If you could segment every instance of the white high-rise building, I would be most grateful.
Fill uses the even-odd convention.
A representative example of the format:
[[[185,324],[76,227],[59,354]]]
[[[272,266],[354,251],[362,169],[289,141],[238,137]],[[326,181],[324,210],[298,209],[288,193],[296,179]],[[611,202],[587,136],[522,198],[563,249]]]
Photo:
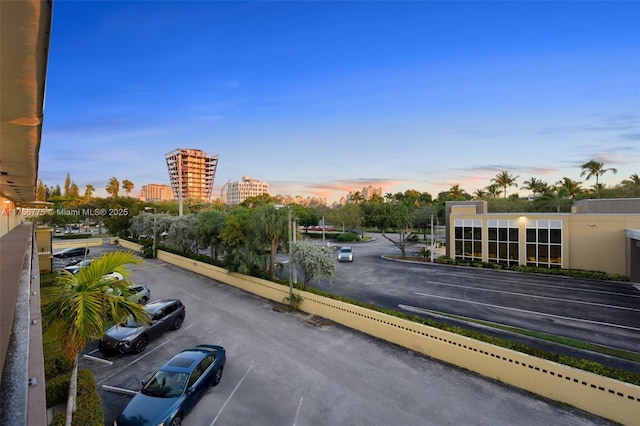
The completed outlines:
[[[260,181],[249,176],[243,176],[241,181],[229,182],[227,186],[226,200],[226,204],[235,205],[242,203],[247,198],[265,194],[270,195],[270,190],[268,182],[264,181]]]

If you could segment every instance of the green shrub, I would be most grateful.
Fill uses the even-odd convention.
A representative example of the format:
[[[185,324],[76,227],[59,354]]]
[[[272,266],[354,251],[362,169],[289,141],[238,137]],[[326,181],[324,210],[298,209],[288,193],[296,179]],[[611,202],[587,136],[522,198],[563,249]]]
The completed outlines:
[[[419,236],[416,234],[410,234],[406,239],[406,241],[411,242],[418,242],[419,240]]]
[[[350,233],[339,233],[341,234],[337,234],[337,236],[335,239],[339,242],[353,242],[358,241],[360,240],[360,236],[356,234]]]
[[[68,394],[68,390],[70,378],[70,374],[68,373],[46,380],[46,405],[48,409],[57,405],[65,403],[67,400]]]
[[[41,274],[40,277],[40,287],[43,288],[50,287],[55,285],[60,274],[58,271],[56,271],[46,274]]]
[[[73,416],[72,422],[72,426],[104,426],[104,413],[99,395],[96,388],[96,384],[92,373],[89,370],[83,369],[78,371],[78,390],[76,406],[76,411]],[[65,423],[65,413],[60,413],[53,418],[52,426],[63,426]],[[69,375],[65,375],[66,379],[65,399],[62,403],[66,402],[66,393],[67,393],[70,379]],[[49,406],[48,396],[47,398],[47,405]]]
[[[455,260],[447,256],[443,256],[445,255],[441,256],[436,259],[436,263],[441,264],[451,265],[455,264]]]
[[[94,234],[88,233],[81,233],[77,234],[71,234],[56,236],[57,239],[67,240],[78,239],[84,239],[91,238],[95,235]]]
[[[60,346],[59,342],[55,342],[44,345],[44,360],[45,378],[52,378],[68,372],[72,369],[73,361],[64,355]]]

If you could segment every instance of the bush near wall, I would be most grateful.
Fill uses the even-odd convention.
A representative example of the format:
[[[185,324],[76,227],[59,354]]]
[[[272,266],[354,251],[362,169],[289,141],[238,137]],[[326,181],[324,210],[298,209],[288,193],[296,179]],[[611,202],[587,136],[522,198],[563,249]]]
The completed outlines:
[[[104,413],[93,375],[89,370],[81,369],[78,372],[78,391],[76,405],[76,411],[73,416],[72,422],[72,426],[104,426]],[[53,386],[47,385],[47,405],[49,408],[49,401],[59,401],[56,405],[61,404],[66,402],[70,378],[70,373],[53,380]],[[66,413],[59,413],[53,418],[51,426],[63,426],[65,422]]]
[[[65,240],[81,239],[85,239],[89,238],[96,237],[96,234],[87,233],[84,233],[80,234],[69,234],[65,235],[55,236],[56,239]]]
[[[480,262],[468,260],[459,260],[453,259],[447,256],[441,256],[436,259],[436,263],[441,264],[474,267],[493,269],[511,270],[518,272],[541,274],[564,276],[577,278],[601,280],[628,282],[630,277],[619,274],[609,274],[604,272],[572,269],[550,268],[536,267],[516,265],[508,267],[495,262]]]
[[[64,355],[58,341],[47,344],[45,344],[43,349],[44,355],[44,360],[45,378],[48,380],[71,371],[74,362]]]
[[[162,244],[156,244],[156,250],[160,250],[164,251],[180,256],[185,257],[205,263],[224,268],[227,267],[223,261],[214,259],[209,256],[197,253],[189,253],[185,255],[184,253],[169,246]]]

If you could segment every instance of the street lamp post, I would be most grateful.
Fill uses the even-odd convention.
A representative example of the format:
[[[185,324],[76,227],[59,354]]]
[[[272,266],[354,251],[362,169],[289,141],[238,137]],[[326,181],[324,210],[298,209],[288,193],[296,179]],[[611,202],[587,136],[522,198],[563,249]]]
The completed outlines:
[[[287,204],[288,212],[288,246],[289,268],[289,302],[290,306],[293,306],[293,269],[294,269],[292,253],[293,246],[292,237],[292,219],[291,206]],[[277,204],[273,206],[277,210],[285,206],[281,204]]]
[[[156,218],[157,208],[155,207],[144,207],[145,211],[148,211],[153,210],[153,226],[152,253],[152,257],[155,258],[156,256]]]

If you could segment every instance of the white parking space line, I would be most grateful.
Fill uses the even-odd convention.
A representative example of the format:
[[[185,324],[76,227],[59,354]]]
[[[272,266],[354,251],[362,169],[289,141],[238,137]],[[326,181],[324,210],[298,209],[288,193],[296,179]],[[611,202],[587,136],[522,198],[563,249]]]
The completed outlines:
[[[301,397],[297,408],[293,424],[292,426],[296,426],[297,420],[298,419],[301,408],[304,398],[305,397]]]
[[[503,279],[501,278],[499,283],[504,284],[509,283],[514,284],[525,285],[528,287],[537,287],[570,290],[576,292],[594,293],[635,298],[640,298],[640,295],[636,295],[602,290],[589,289],[574,287],[559,285],[555,285],[535,283],[524,283],[520,281]],[[493,277],[483,277],[478,275],[458,273],[436,272],[436,275],[467,278],[471,278],[477,281],[489,281],[493,283],[497,280]],[[639,285],[636,289],[640,290],[640,286]]]
[[[133,390],[122,388],[111,386],[106,385],[102,385],[102,389],[112,392],[117,393],[134,396],[139,392]]]
[[[508,307],[471,301],[461,299],[432,295],[421,293],[414,293],[421,296],[449,300],[471,304],[507,310],[548,317],[566,320],[586,323],[607,326],[611,327],[637,331],[640,331],[640,328],[622,325],[582,319],[551,314]],[[409,305],[397,305],[401,307],[406,306],[413,307]]]
[[[253,363],[248,369],[235,387],[218,412],[210,424],[210,426],[212,426],[216,423],[222,412],[239,387],[242,383],[253,367]]]
[[[113,363],[114,362],[105,359],[93,356],[87,354],[83,354],[83,359],[84,359],[100,363],[108,365],[112,365]]]
[[[143,355],[130,362],[124,366],[118,369],[114,372],[97,383],[97,385],[100,385],[105,382],[105,381],[118,374],[122,371],[140,360],[141,360],[169,342],[169,340],[166,340],[156,347],[148,351]]]
[[[640,309],[626,307],[599,303],[567,299],[547,296],[531,295],[531,294],[515,292],[500,290],[484,288],[472,286],[467,286],[447,283],[432,281],[427,281],[428,284],[433,284],[441,286],[456,287],[456,288],[469,289],[480,291],[499,293],[525,297],[550,300],[563,302],[588,305],[613,309],[640,312]]]

